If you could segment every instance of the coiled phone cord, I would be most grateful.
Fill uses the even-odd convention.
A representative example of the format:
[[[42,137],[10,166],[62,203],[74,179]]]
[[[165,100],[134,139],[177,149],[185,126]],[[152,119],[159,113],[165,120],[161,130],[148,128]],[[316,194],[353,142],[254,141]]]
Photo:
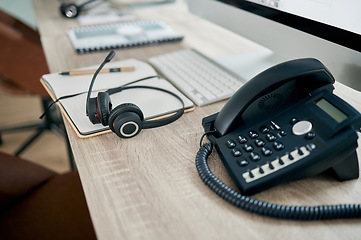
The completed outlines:
[[[213,147],[211,143],[205,143],[200,148],[196,156],[196,167],[200,177],[205,184],[219,196],[228,202],[237,207],[244,210],[261,215],[271,217],[282,219],[299,220],[325,220],[347,218],[361,218],[361,204],[356,204],[328,205],[311,207],[309,206],[289,206],[270,203],[257,200],[241,194],[230,188],[215,176],[211,171],[208,164],[208,158],[212,151]]]

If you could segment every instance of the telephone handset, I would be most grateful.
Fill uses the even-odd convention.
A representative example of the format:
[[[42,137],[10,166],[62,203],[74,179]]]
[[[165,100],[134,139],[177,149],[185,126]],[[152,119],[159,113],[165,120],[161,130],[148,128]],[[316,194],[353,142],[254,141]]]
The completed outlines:
[[[215,147],[224,165],[242,194],[254,194],[282,183],[312,176],[330,169],[334,172],[339,181],[359,178],[359,169],[356,151],[358,137],[356,131],[360,131],[361,123],[361,114],[344,101],[332,93],[334,80],[333,76],[323,64],[316,59],[308,58],[294,60],[279,64],[264,71],[249,81],[236,92],[228,101],[219,113],[214,114],[203,119],[202,123],[208,138]],[[228,195],[229,189],[223,192],[223,186],[213,187],[221,183],[204,179],[210,171],[206,164],[208,156],[211,152],[212,144],[201,148],[197,156],[197,168],[203,181],[221,196],[232,203],[241,201],[241,197],[236,198]],[[252,211],[258,211],[253,205]],[[357,209],[360,215],[361,209]],[[286,218],[292,218],[288,214]]]
[[[259,113],[268,113],[278,109],[282,109],[282,105],[290,103],[298,98],[303,97],[314,90],[323,87],[333,90],[333,84],[335,81],[331,73],[326,69],[322,63],[315,59],[297,59],[299,60],[286,62],[275,66],[261,73],[249,81],[232,96],[219,113],[214,123],[214,127],[218,135],[224,135],[233,130],[237,127],[245,116],[252,114],[254,119],[259,115],[254,111],[246,112],[247,108],[254,110],[254,105]]]

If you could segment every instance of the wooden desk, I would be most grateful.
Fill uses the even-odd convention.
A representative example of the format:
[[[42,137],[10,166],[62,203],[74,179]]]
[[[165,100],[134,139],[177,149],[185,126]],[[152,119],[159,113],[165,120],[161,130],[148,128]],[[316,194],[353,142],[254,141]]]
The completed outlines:
[[[99,239],[269,239],[357,239],[361,234],[361,220],[343,220],[311,222],[283,221],[255,215],[235,208],[218,197],[203,184],[198,176],[194,162],[203,130],[201,126],[202,118],[220,110],[225,102],[221,102],[197,109],[193,112],[186,114],[178,121],[162,128],[143,130],[137,137],[126,140],[120,139],[114,134],[107,134],[93,138],[83,139],[78,138],[72,129],[67,125],[68,133],[96,232]],[[181,43],[122,50],[118,50],[115,59],[124,59],[132,57],[145,60],[151,56],[161,53],[191,46],[212,57],[247,51],[257,46],[201,19],[189,14],[183,3],[172,5],[136,11],[140,19],[163,19],[178,31],[185,34],[185,40]],[[63,19],[58,12],[58,1],[33,0],[43,44],[51,73],[101,63],[107,53],[94,53],[83,55],[76,55],[65,33],[67,28],[78,25],[77,21]],[[292,205],[312,205],[346,203],[361,203],[361,179],[341,183],[325,175],[282,185],[254,196],[261,200]],[[335,92],[361,111],[360,93],[337,83]],[[217,176],[230,185],[234,186],[215,153],[210,160],[211,167]]]

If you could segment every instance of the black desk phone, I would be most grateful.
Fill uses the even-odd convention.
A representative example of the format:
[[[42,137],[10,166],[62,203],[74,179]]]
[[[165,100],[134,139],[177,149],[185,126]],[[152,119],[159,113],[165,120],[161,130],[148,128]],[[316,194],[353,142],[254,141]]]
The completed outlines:
[[[354,108],[332,93],[334,80],[333,76],[323,64],[315,59],[308,58],[294,60],[279,64],[266,70],[253,78],[240,88],[228,101],[219,113],[214,114],[203,119],[202,123],[208,138],[212,144],[204,147],[197,155],[197,168],[202,178],[210,171],[204,164],[214,145],[224,165],[241,193],[251,195],[279,184],[316,175],[327,170],[331,170],[339,181],[354,179],[359,177],[359,171],[358,160],[356,152],[358,135],[356,131],[360,131],[361,123],[361,115]],[[224,184],[214,180],[214,174],[209,181],[208,185],[221,185],[212,189],[225,198],[224,193],[219,192],[222,187],[227,188]],[[239,195],[238,200],[232,197],[226,200],[233,202],[241,200],[244,195]]]

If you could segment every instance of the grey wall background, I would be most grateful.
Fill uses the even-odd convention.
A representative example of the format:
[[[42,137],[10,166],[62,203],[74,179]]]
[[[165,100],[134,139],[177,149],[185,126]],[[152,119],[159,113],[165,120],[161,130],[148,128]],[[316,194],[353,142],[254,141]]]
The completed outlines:
[[[26,24],[30,27],[34,29],[38,28],[37,27],[36,18],[34,12],[33,6],[31,0],[0,0],[0,9],[4,11],[18,19]],[[52,1],[56,1],[54,0],[49,0]]]

